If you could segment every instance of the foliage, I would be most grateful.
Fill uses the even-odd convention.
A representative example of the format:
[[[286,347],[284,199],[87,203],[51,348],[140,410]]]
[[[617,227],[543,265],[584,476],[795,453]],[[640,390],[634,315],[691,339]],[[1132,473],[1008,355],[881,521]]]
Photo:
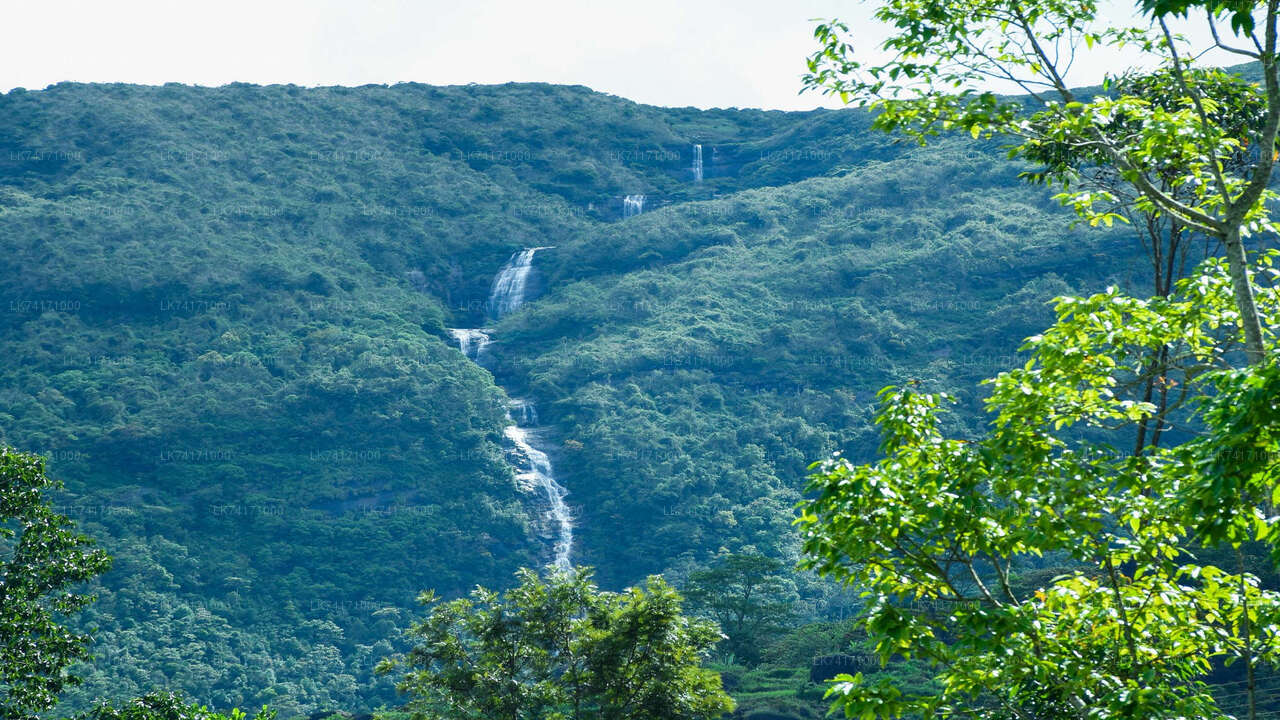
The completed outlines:
[[[875,17],[893,28],[882,46],[891,60],[869,65],[854,59],[846,25],[837,21],[818,25],[814,34],[822,48],[811,56],[806,84],[880,109],[875,125],[923,139],[956,128],[978,137],[999,135],[1010,139],[1009,155],[1049,161],[1034,177],[1061,184],[1061,200],[1094,225],[1122,218],[1112,208],[1118,197],[1105,189],[1076,187],[1080,166],[1054,159],[1064,154],[1082,156],[1114,170],[1133,191],[1137,209],[1165,217],[1224,243],[1247,352],[1252,364],[1263,361],[1262,327],[1250,290],[1244,236],[1277,229],[1267,213],[1280,119],[1280,69],[1277,65],[1277,7],[1273,4],[1148,0],[1141,4],[1154,18],[1149,27],[1118,27],[1094,2],[887,0],[877,6]],[[1263,83],[1254,87],[1222,70],[1194,70],[1188,63],[1188,43],[1172,34],[1165,17],[1190,11],[1203,12],[1215,45],[1260,63]],[[1076,94],[1067,76],[1076,54],[1098,48],[1135,49],[1160,68],[1147,78],[1125,76],[1090,98]],[[1028,93],[1022,97],[1001,97],[990,85],[1001,82]],[[1229,15],[1233,34],[1224,43],[1216,23]]]
[[[543,579],[530,569],[518,572],[519,585],[501,594],[479,587],[467,598],[436,604],[434,593],[424,593],[422,603],[433,606],[428,617],[412,626],[408,633],[419,643],[407,655],[380,666],[381,673],[402,666],[408,671],[397,687],[414,696],[408,706],[423,717],[448,719],[591,718],[618,720],[649,718],[715,718],[732,709],[732,701],[721,691],[719,675],[698,665],[721,635],[712,623],[682,617],[679,595],[659,577],[649,577],[644,586],[619,593],[600,592],[590,581],[590,570],[578,569]]]
[[[153,691],[144,695],[118,704],[107,701],[96,703],[93,708],[75,716],[74,720],[245,720],[247,714],[236,708],[225,714],[211,711],[207,708],[187,701],[181,693],[162,691]],[[276,712],[264,707],[253,716],[251,720],[275,720]]]
[[[1157,297],[1144,304],[1113,290],[1086,300],[1062,299],[1055,329],[1028,341],[1033,360],[992,380],[993,431],[981,438],[948,439],[937,425],[939,396],[911,387],[884,391],[879,416],[887,459],[864,467],[833,459],[814,478],[823,493],[802,519],[814,568],[868,584],[873,601],[865,622],[882,658],[914,654],[938,665],[942,692],[906,695],[890,681],[849,677],[832,692],[849,715],[977,715],[1206,716],[1222,713],[1204,683],[1217,663],[1243,661],[1249,716],[1257,714],[1257,667],[1271,658],[1270,591],[1248,572],[1246,541],[1268,539],[1274,416],[1269,396],[1272,334],[1252,281],[1243,238],[1276,229],[1267,214],[1280,113],[1276,5],[1145,1],[1153,21],[1149,27],[1115,27],[1094,3],[886,1],[875,16],[891,26],[886,63],[868,66],[856,59],[843,22],[820,23],[806,84],[878,108],[877,127],[925,139],[953,129],[1006,140],[1010,154],[1042,165],[1023,177],[1061,186],[1058,198],[1094,225],[1141,216],[1153,253]],[[1165,16],[1203,13],[1217,47],[1259,61],[1260,87],[1229,71],[1191,67],[1186,42],[1171,32]],[[1136,48],[1159,65],[1155,72],[1113,75],[1098,93],[1073,90],[1066,77],[1076,53],[1100,47]],[[1184,231],[1222,241],[1226,259],[1167,300]],[[1227,349],[1240,340],[1250,369],[1228,371]],[[1138,430],[1133,452],[1115,452],[1117,427]],[[1058,578],[1041,583],[1043,571],[1042,554],[1062,563]],[[1204,560],[1234,550],[1234,575]],[[998,96],[992,81],[1023,90],[1025,97]],[[1233,37],[1222,38],[1216,23],[1229,16]],[[1183,442],[1173,449],[1160,445],[1164,433]],[[846,498],[861,491],[870,498],[847,505]],[[933,612],[901,608],[923,601]],[[1264,289],[1261,304],[1274,303],[1273,292]]]
[[[111,559],[85,536],[76,532],[74,523],[51,507],[48,493],[57,484],[45,475],[44,461],[41,457],[0,446],[0,692],[0,716],[8,720],[30,720],[54,706],[63,687],[77,683],[78,678],[65,672],[71,663],[87,658],[90,638],[65,625],[65,620],[93,601],[93,596],[79,591],[81,584],[108,569]]]
[[[866,466],[835,459],[820,464],[800,520],[810,567],[866,588],[869,604],[860,621],[882,663],[896,656],[919,658],[934,665],[939,692],[906,694],[889,679],[845,675],[829,693],[849,717],[1019,717],[1023,715],[1160,718],[1225,716],[1204,680],[1216,663],[1241,661],[1252,685],[1255,665],[1277,661],[1280,596],[1243,568],[1243,543],[1276,538],[1271,508],[1276,485],[1278,373],[1274,362],[1233,370],[1228,363],[1243,344],[1226,262],[1209,261],[1200,274],[1179,283],[1171,297],[1137,300],[1114,289],[1085,298],[1059,298],[1057,323],[1026,343],[1032,359],[991,379],[991,431],[973,440],[947,437],[939,426],[942,396],[908,386],[883,390],[877,422],[883,432],[882,459]],[[1159,348],[1169,349],[1177,376],[1200,411],[1192,421],[1205,435],[1170,446],[1117,453],[1114,444],[1156,407],[1127,397],[1126,387]],[[1269,328],[1280,309],[1272,252],[1260,260],[1260,275],[1270,283],[1255,290]],[[1239,565],[1234,573],[1201,561],[1197,554],[1218,547],[1234,549]],[[1026,582],[1049,559],[1064,565],[1055,577]]]
[[[727,637],[720,647],[721,652],[728,652],[750,667],[759,662],[761,649],[774,637],[785,631],[795,617],[794,584],[787,576],[790,569],[782,561],[760,555],[730,554],[707,568],[690,574],[683,589],[691,610],[703,613],[716,621]]]
[[[865,635],[856,629],[852,620],[802,624],[779,635],[761,649],[761,664],[749,669],[722,654],[709,666],[720,673],[726,689],[737,705],[737,715],[743,718],[769,718],[773,720],[817,720],[826,716],[830,703],[822,698],[829,685],[825,682],[814,682],[815,677],[833,676],[839,673],[827,671],[833,661],[851,662],[859,666],[864,674],[889,678],[896,686],[912,692],[936,691],[928,665],[918,660],[897,660],[883,667],[864,649]]]

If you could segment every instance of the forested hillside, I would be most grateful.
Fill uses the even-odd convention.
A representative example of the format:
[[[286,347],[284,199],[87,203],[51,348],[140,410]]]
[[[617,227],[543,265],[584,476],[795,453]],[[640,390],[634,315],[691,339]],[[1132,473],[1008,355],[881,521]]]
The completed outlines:
[[[791,522],[807,464],[837,450],[867,459],[877,446],[869,411],[880,386],[911,380],[960,395],[959,433],[981,407],[974,382],[1014,363],[1011,351],[1052,317],[1045,301],[1074,289],[1144,285],[1142,250],[1126,231],[1077,229],[1044,191],[1018,184],[997,146],[945,141],[927,148],[893,144],[859,111],[777,112],[654,108],[579,88],[543,85],[325,88],[233,85],[217,88],[66,84],[0,96],[0,329],[0,443],[43,453],[67,487],[59,506],[117,558],[85,620],[98,628],[96,664],[69,704],[174,686],[218,707],[270,703],[286,715],[324,708],[367,709],[397,701],[390,681],[372,676],[372,665],[397,648],[421,588],[454,597],[477,583],[503,587],[515,569],[548,560],[528,496],[519,491],[502,446],[508,390],[535,398],[554,441],[553,461],[578,521],[574,562],[596,566],[603,586],[616,589],[663,570],[677,583],[725,553],[760,553],[791,564],[797,552]],[[493,325],[493,375],[464,358],[446,329],[483,327],[490,280],[516,249],[541,246],[533,276],[541,297]],[[798,589],[802,619],[830,619],[848,602],[836,588],[803,578]],[[645,195],[643,213],[624,218],[626,195]],[[693,171],[696,144],[703,160],[701,183]]]

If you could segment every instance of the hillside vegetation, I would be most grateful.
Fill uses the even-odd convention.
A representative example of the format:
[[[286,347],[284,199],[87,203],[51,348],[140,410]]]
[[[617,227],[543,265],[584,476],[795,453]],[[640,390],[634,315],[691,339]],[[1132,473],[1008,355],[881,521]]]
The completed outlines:
[[[271,705],[286,715],[326,708],[364,709],[397,702],[390,681],[370,674],[374,663],[396,650],[420,588],[455,597],[477,583],[502,587],[515,569],[547,560],[528,497],[518,491],[501,445],[507,398],[490,373],[463,358],[445,328],[482,326],[489,281],[515,249],[540,246],[535,279],[542,297],[493,326],[499,384],[535,398],[558,448],[552,458],[578,518],[578,563],[594,565],[602,585],[617,589],[664,570],[676,583],[726,552],[759,552],[791,563],[797,551],[791,520],[807,464],[841,448],[855,460],[875,452],[869,409],[880,386],[912,379],[959,394],[958,433],[980,408],[974,382],[1014,362],[1012,349],[1051,319],[1046,300],[1075,289],[1144,283],[1140,246],[1125,232],[1076,229],[1043,191],[1018,185],[997,147],[945,141],[926,149],[890,144],[859,111],[797,113],[653,108],[576,87],[540,85],[348,88],[67,85],[0,95],[0,295],[8,312],[0,314],[0,442],[44,453],[67,486],[60,507],[118,558],[85,621],[99,628],[97,660],[69,706],[172,686],[217,707]],[[802,576],[797,589],[801,619],[832,620],[850,600],[837,589]],[[646,212],[623,220],[622,196],[646,194]],[[692,181],[693,144],[703,145],[705,181]]]

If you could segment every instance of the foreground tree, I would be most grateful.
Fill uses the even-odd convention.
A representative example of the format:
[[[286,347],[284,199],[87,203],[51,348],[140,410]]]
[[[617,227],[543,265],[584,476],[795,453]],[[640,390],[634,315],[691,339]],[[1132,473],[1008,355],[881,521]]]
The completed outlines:
[[[1094,224],[1123,217],[1114,206],[1131,201],[1136,209],[1223,242],[1248,363],[1264,362],[1263,328],[1252,292],[1244,240],[1252,233],[1277,230],[1266,212],[1280,118],[1280,78],[1277,74],[1277,1],[1142,0],[1153,21],[1148,27],[1113,27],[1090,0],[881,0],[874,15],[893,29],[882,48],[891,59],[879,65],[855,59],[847,25],[838,21],[820,24],[814,32],[822,47],[810,59],[806,87],[840,95],[843,99],[876,107],[878,127],[923,139],[954,128],[979,136],[1010,138],[1010,155],[1044,163],[1036,178],[1062,186],[1061,199]],[[1162,69],[1149,78],[1123,74],[1103,92],[1085,97],[1071,88],[1068,74],[1077,54],[1103,47],[1137,49]],[[1191,69],[1190,58],[1196,56],[1170,29],[1166,18],[1193,14],[1208,26],[1217,47],[1258,63],[1263,81],[1260,87],[1218,69]],[[1106,185],[1083,183],[1085,169],[1095,166],[1113,172],[1133,197]],[[998,95],[993,83],[1026,93],[1022,98]]]
[[[1135,299],[1112,290],[1087,298],[1060,298],[1056,325],[1026,343],[1032,360],[991,380],[991,431],[975,440],[944,437],[938,426],[943,397],[906,387],[885,389],[877,422],[883,432],[882,461],[858,467],[837,458],[818,467],[800,517],[809,567],[866,589],[868,602],[860,623],[884,663],[896,656],[922,658],[934,667],[940,693],[912,696],[886,680],[844,675],[829,693],[849,717],[1118,718],[1226,718],[1203,678],[1216,664],[1240,662],[1247,669],[1245,712],[1258,714],[1254,666],[1280,661],[1280,594],[1262,589],[1254,575],[1202,564],[1195,557],[1205,548],[1227,548],[1236,554],[1250,540],[1272,543],[1274,560],[1280,559],[1280,518],[1272,511],[1280,488],[1280,368],[1274,360],[1233,370],[1228,361],[1247,341],[1237,319],[1232,273],[1224,262],[1211,260],[1167,298]],[[1141,453],[1115,450],[1157,407],[1114,392],[1124,376],[1140,373],[1153,352],[1163,348],[1198,413],[1180,445],[1149,446]],[[1265,328],[1280,311],[1280,292],[1271,284],[1253,289]],[[1260,259],[1258,276],[1275,283],[1274,253]]]
[[[1217,717],[1223,713],[1201,680],[1215,663],[1239,661],[1245,672],[1246,715],[1257,716],[1256,665],[1276,659],[1277,599],[1244,570],[1246,541],[1275,542],[1279,387],[1274,352],[1275,289],[1256,285],[1244,240],[1277,229],[1267,214],[1280,114],[1276,1],[1142,0],[1152,22],[1144,27],[1111,26],[1092,0],[880,0],[875,16],[891,26],[886,63],[868,64],[856,59],[843,22],[822,23],[814,32],[822,47],[810,59],[806,86],[877,108],[877,126],[924,139],[950,129],[1008,140],[1011,155],[1040,165],[1028,178],[1060,186],[1059,199],[1093,224],[1141,218],[1154,238],[1162,223],[1170,242],[1152,246],[1157,297],[1145,302],[1110,291],[1089,299],[1060,299],[1058,324],[1027,343],[1033,360],[992,380],[992,431],[975,443],[941,436],[936,420],[943,399],[910,388],[886,389],[878,421],[885,435],[882,462],[857,467],[836,458],[820,467],[801,521],[812,566],[867,588],[871,601],[864,622],[882,658],[911,654],[936,663],[941,694],[910,698],[890,684],[849,677],[833,691],[846,712],[869,717],[918,712],[930,716],[1033,717]],[[1076,53],[1107,47],[1138,49],[1157,71],[1114,75],[1099,93],[1076,93],[1067,77]],[[1191,67],[1194,51],[1168,27],[1172,15],[1203,21],[1218,48],[1257,62],[1261,86],[1220,70]],[[1220,241],[1226,259],[1169,293],[1183,233]],[[1204,547],[1236,558],[1234,573],[1195,562]],[[1275,278],[1270,255],[1258,265],[1267,284]],[[1001,96],[993,84],[1024,94]],[[1240,354],[1248,367],[1230,369]]]
[[[680,596],[659,577],[650,577],[644,586],[619,593],[602,592],[591,582],[589,569],[577,569],[543,579],[530,569],[518,572],[519,585],[501,594],[480,587],[469,597],[439,604],[432,592],[424,593],[419,601],[432,606],[429,617],[411,627],[408,634],[419,642],[406,656],[389,659],[378,667],[382,674],[403,667],[407,672],[397,687],[413,697],[408,707],[419,717],[455,720],[600,719],[615,720],[717,718],[734,707],[722,690],[719,675],[699,665],[721,636],[714,624],[682,616]]]
[[[243,720],[248,716],[242,710],[234,709],[227,714],[211,711],[207,707],[189,702],[182,694],[168,691],[155,691],[124,702],[100,701],[90,710],[75,716],[75,720]],[[275,720],[276,712],[263,707],[253,716],[252,720]]]
[[[111,563],[105,552],[93,548],[91,540],[75,531],[73,522],[53,509],[45,494],[57,484],[45,475],[43,457],[0,447],[0,693],[0,718],[7,720],[30,720],[54,706],[62,689],[79,681],[65,670],[74,662],[87,659],[89,636],[73,632],[60,621],[91,603],[94,597],[76,591],[75,587],[105,571]]]

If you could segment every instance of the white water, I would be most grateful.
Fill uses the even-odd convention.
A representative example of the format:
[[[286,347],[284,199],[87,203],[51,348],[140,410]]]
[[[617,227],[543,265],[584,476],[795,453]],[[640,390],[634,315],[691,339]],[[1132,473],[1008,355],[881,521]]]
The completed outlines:
[[[532,268],[532,262],[537,251],[552,248],[546,247],[534,247],[515,252],[493,281],[488,302],[488,310],[491,317],[496,320],[516,309],[523,304],[529,276]]]
[[[546,495],[549,504],[544,514],[544,520],[548,526],[547,533],[554,538],[553,556],[555,567],[564,570],[571,568],[570,559],[572,549],[574,528],[572,515],[564,499],[568,492],[554,480],[553,469],[546,453],[534,446],[535,432],[513,423],[504,429],[504,434],[513,444],[523,459],[525,467],[519,469],[516,478],[521,487],[528,489],[541,489]]]
[[[643,212],[646,196],[642,194],[638,195],[628,195],[624,197],[623,204],[623,218],[639,215]]]
[[[478,329],[449,329],[450,334],[459,342],[459,348],[466,357],[480,365],[488,346],[492,341],[486,330]]]
[[[565,501],[568,491],[556,481],[551,463],[546,453],[534,444],[540,440],[536,429],[539,423],[536,407],[530,400],[512,399],[507,418],[512,423],[504,429],[504,435],[510,442],[518,459],[515,465],[517,483],[524,492],[540,491],[546,495],[546,507],[542,519],[543,536],[553,541],[554,566],[562,570],[570,569],[574,529],[572,513]],[[550,248],[538,247],[515,252],[496,277],[492,285],[488,305],[491,316],[497,319],[521,306],[525,300],[528,277],[536,251]],[[449,329],[464,355],[476,363],[481,363],[492,340],[486,329]]]
[[[511,411],[514,413],[514,422],[521,427],[531,428],[536,427],[539,423],[538,416],[535,405],[533,403],[523,399],[513,399],[510,404]]]
[[[703,165],[702,144],[693,144],[693,161],[692,168],[694,183],[700,183],[703,181]]]

